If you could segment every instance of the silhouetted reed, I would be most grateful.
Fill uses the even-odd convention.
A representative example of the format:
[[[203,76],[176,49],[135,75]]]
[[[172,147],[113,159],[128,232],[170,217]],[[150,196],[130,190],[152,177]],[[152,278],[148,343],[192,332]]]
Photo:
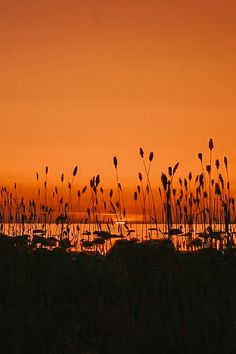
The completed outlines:
[[[195,176],[190,170],[187,176],[179,176],[175,178],[179,166],[179,162],[167,168],[167,172],[161,174],[160,183],[156,185],[151,183],[151,168],[154,158],[154,153],[150,152],[146,157],[143,147],[139,149],[144,171],[138,172],[138,185],[133,194],[133,209],[127,210],[125,203],[125,194],[119,178],[117,156],[112,157],[115,170],[116,188],[102,187],[100,175],[93,176],[89,182],[89,188],[86,186],[78,188],[74,182],[78,174],[78,165],[73,168],[71,177],[66,181],[64,173],[62,173],[58,184],[52,188],[48,183],[49,169],[47,165],[41,178],[38,172],[36,173],[37,192],[28,199],[19,193],[15,182],[13,188],[1,187],[0,192],[0,216],[1,234],[12,235],[32,234],[33,230],[41,229],[47,237],[55,236],[61,241],[65,238],[70,240],[79,238],[83,232],[106,231],[112,234],[112,230],[117,226],[119,235],[127,234],[131,238],[131,230],[135,229],[135,235],[143,241],[149,238],[180,235],[186,235],[189,239],[188,243],[200,233],[204,238],[204,245],[211,246],[221,237],[215,233],[221,233],[229,248],[234,244],[235,203],[231,190],[229,175],[229,166],[227,157],[223,157],[223,164],[217,158],[213,164],[214,154],[214,146],[213,139],[209,139],[208,146],[209,156],[204,157],[200,151],[197,156],[201,165],[201,172]],[[131,214],[135,215],[133,219],[129,218]],[[220,247],[225,247],[222,242]],[[140,222],[141,228],[137,227]]]

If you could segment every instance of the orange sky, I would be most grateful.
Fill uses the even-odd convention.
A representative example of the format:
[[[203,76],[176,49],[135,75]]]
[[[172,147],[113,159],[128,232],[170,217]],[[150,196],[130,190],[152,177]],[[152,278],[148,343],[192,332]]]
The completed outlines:
[[[58,179],[62,171],[69,174],[75,165],[79,164],[81,180],[85,180],[96,174],[100,173],[104,182],[114,181],[112,158],[115,154],[119,158],[121,179],[128,185],[137,184],[137,173],[142,166],[137,152],[141,145],[145,151],[154,151],[156,157],[153,168],[153,177],[157,177],[170,164],[180,161],[183,173],[199,165],[196,155],[199,151],[206,151],[209,137],[214,138],[217,156],[229,155],[232,170],[236,168],[236,121],[235,117],[236,109],[235,91],[236,77],[235,65],[236,59],[236,24],[235,19],[236,1],[219,0],[179,1],[101,0],[97,1],[61,0],[51,1],[9,0],[0,2],[0,34],[1,38],[0,73],[1,154],[0,175],[0,184],[13,182],[32,183],[35,179],[35,171],[41,171],[49,164],[51,181]]]

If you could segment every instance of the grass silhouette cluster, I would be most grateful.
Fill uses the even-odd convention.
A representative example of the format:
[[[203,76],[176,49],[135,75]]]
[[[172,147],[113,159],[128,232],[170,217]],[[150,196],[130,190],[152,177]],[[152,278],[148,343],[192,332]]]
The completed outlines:
[[[155,155],[151,152],[145,159],[144,149],[140,148],[140,156],[143,161],[144,171],[138,174],[139,184],[134,192],[134,203],[136,210],[140,209],[142,217],[142,231],[140,239],[128,222],[125,198],[119,176],[117,156],[113,160],[116,178],[116,189],[112,189],[106,194],[100,184],[100,175],[94,176],[88,185],[75,193],[75,179],[78,173],[78,166],[74,168],[70,182],[66,188],[63,173],[59,185],[54,188],[52,198],[57,202],[51,205],[47,185],[48,167],[46,167],[42,191],[38,172],[36,176],[38,196],[27,204],[23,197],[19,198],[15,184],[13,193],[5,188],[1,188],[0,281],[0,353],[13,353],[92,354],[195,353],[234,353],[236,349],[235,339],[236,313],[236,287],[235,283],[236,269],[236,256],[234,240],[234,221],[235,217],[234,200],[231,194],[227,157],[223,161],[223,166],[218,159],[213,163],[213,140],[209,140],[209,162],[205,167],[202,153],[198,154],[202,172],[194,178],[190,171],[188,177],[177,180],[176,172],[180,163],[168,168],[168,173],[162,173],[159,188],[152,185],[150,175],[151,165]],[[74,235],[70,232],[75,212],[80,209],[80,202],[85,193],[89,193],[88,209],[75,228],[82,246],[81,252],[66,252],[71,248]],[[190,246],[189,251],[200,244],[195,252],[180,252],[173,242],[173,237],[184,237]],[[103,252],[106,245],[113,237],[119,240],[107,252]],[[50,225],[55,222],[59,233],[53,236],[49,234]],[[117,221],[118,234],[112,235],[112,226]],[[93,225],[92,229],[81,232],[81,224],[88,226]],[[112,210],[112,216],[103,216],[106,210]],[[164,221],[164,229],[159,227]],[[84,251],[92,248],[93,252]],[[153,231],[157,237],[152,237]]]

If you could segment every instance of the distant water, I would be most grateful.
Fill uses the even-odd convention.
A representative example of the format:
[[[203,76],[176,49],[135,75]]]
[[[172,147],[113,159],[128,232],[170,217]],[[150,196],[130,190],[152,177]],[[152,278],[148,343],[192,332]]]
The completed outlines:
[[[73,250],[81,250],[81,241],[83,239],[92,241],[94,237],[93,232],[99,230],[106,231],[114,235],[118,235],[122,234],[126,239],[136,238],[140,241],[152,240],[168,238],[166,224],[159,224],[157,229],[155,224],[132,223],[134,224],[128,223],[126,228],[123,224],[114,223],[113,225],[101,224],[99,226],[96,224],[75,224],[60,226],[62,225],[48,224],[3,224],[1,229],[1,233],[13,236],[25,234],[32,236],[34,230],[42,230],[46,231],[46,237],[55,236],[53,237],[60,238],[69,237],[69,238],[74,246]],[[203,225],[194,225],[191,239],[188,235],[189,231],[191,231],[188,226],[182,228],[183,234],[181,235],[175,235],[171,237],[177,250],[194,250],[200,247],[191,245],[191,240],[198,237],[198,233],[204,231]],[[118,238],[114,238],[105,242],[106,251],[111,247],[112,247]],[[216,225],[214,230],[223,231],[223,225]],[[214,242],[214,246],[217,248],[221,247],[219,240]],[[235,225],[231,225],[231,229],[235,234]]]

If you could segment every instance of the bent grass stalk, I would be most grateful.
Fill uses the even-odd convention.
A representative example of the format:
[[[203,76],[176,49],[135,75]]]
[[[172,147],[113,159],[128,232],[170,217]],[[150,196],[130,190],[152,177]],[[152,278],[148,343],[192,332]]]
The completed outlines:
[[[152,153],[146,158],[143,149],[139,148],[145,174],[138,173],[139,185],[134,193],[133,209],[137,219],[138,207],[142,216],[141,239],[148,235],[148,223],[155,223],[158,230],[157,220],[160,216],[169,234],[174,224],[177,228],[184,224],[187,231],[197,230],[200,223],[203,231],[209,234],[215,230],[220,230],[228,236],[228,245],[232,240],[232,223],[235,219],[235,202],[232,196],[228,165],[228,159],[224,156],[224,162],[221,167],[219,158],[212,164],[214,148],[213,140],[211,138],[208,143],[209,155],[208,165],[203,164],[203,153],[198,154],[202,170],[193,183],[193,176],[191,170],[185,178],[179,178],[179,184],[174,185],[174,178],[179,162],[172,167],[168,167],[167,174],[161,174],[161,187],[152,187],[150,173],[154,154]],[[32,223],[32,229],[37,228],[36,223],[42,223],[42,227],[49,230],[54,221],[60,228],[60,238],[69,234],[69,226],[75,221],[75,214],[78,208],[80,224],[93,223],[95,228],[102,229],[102,223],[107,223],[107,229],[111,230],[113,220],[106,215],[110,208],[122,234],[122,227],[118,222],[128,220],[125,204],[125,192],[119,180],[118,167],[118,160],[114,156],[113,163],[115,168],[116,178],[117,202],[113,196],[113,189],[108,195],[104,195],[104,189],[100,187],[100,175],[94,176],[90,182],[91,192],[91,197],[88,204],[86,217],[82,219],[81,195],[86,192],[78,191],[75,199],[74,194],[74,180],[77,175],[78,169],[77,165],[73,170],[72,177],[65,190],[64,172],[62,173],[59,188],[56,186],[52,191],[52,196],[49,196],[50,186],[48,182],[48,166],[45,167],[45,174],[40,180],[38,172],[36,172],[37,191],[28,200],[24,195],[20,196],[15,183],[13,188],[1,187],[0,200],[0,213],[1,233],[6,232],[15,234],[19,225],[21,233],[25,233],[28,224]],[[155,200],[154,190],[157,195],[158,200]],[[8,223],[7,229],[3,223]],[[136,233],[138,232],[136,222]]]

